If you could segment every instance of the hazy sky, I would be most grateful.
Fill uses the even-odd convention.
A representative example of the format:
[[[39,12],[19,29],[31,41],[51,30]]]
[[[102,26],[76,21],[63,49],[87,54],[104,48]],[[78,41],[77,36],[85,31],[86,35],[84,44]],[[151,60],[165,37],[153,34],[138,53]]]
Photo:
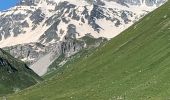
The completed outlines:
[[[20,1],[18,0],[0,0],[0,11],[5,10],[11,7],[16,5],[17,1]]]

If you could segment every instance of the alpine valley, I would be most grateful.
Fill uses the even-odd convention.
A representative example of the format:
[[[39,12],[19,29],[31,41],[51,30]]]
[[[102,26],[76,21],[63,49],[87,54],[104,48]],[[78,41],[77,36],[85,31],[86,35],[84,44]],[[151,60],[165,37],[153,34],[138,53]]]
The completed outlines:
[[[170,1],[166,0],[20,0],[17,5],[7,10],[0,12],[0,95],[0,100],[169,100],[170,98],[170,34]]]
[[[97,47],[102,43],[116,36],[137,21],[147,14],[152,11],[166,2],[166,0],[21,0],[16,6],[4,11],[0,12],[0,48],[2,48],[13,56],[27,63],[31,69],[33,69],[37,74],[41,76],[48,72],[57,68],[49,68],[50,64],[55,60],[62,57],[63,59],[58,62],[58,65],[62,65],[66,63],[69,57],[74,55],[82,50]]]

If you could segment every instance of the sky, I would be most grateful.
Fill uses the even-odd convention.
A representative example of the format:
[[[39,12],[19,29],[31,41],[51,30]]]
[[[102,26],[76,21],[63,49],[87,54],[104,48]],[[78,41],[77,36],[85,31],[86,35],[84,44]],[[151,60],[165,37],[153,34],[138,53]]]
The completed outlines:
[[[12,7],[16,5],[16,3],[20,0],[0,0],[0,11],[4,10],[8,10],[7,9]]]

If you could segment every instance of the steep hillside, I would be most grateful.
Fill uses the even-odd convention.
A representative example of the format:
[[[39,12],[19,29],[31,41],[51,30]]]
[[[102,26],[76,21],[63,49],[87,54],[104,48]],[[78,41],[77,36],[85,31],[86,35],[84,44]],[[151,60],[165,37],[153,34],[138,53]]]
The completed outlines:
[[[9,96],[9,100],[41,100],[39,99],[48,100],[149,100],[166,100],[170,98],[170,77],[169,79],[170,71],[170,23],[170,11],[169,13],[170,2],[168,2],[161,7],[145,17],[134,25],[101,47],[100,47],[90,55],[87,55],[87,57],[81,58],[74,63],[70,65],[65,66],[67,69],[60,74],[55,76],[41,84],[29,89],[25,90],[20,93]]]
[[[20,90],[35,84],[38,82],[40,82],[42,79],[37,75],[24,63],[16,59],[2,50],[1,48],[0,50],[0,96],[10,93],[19,91]]]
[[[6,11],[0,12],[0,47],[8,51],[12,55],[16,57],[30,65],[30,67],[40,75],[42,75],[42,72],[37,71],[35,65],[40,67],[42,69],[47,70],[49,64],[50,64],[56,59],[64,53],[66,58],[75,54],[86,47],[87,45],[83,37],[87,35],[96,38],[103,37],[109,39],[114,37],[137,21],[145,15],[161,5],[168,0],[105,0],[21,0],[16,7],[11,8]],[[40,64],[38,63],[47,58],[46,64]]]

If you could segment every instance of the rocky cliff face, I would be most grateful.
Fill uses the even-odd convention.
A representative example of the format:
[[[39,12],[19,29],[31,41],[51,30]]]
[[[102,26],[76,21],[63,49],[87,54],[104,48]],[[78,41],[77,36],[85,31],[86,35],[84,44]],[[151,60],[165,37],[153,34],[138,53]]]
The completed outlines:
[[[27,62],[31,65],[35,63],[44,56],[52,53],[50,60],[52,62],[55,58],[64,53],[66,57],[74,54],[87,46],[85,40],[84,42],[83,37],[87,36],[95,38],[103,37],[109,39],[114,37],[144,16],[144,15],[158,7],[166,1],[164,0],[21,0],[18,5],[6,11],[0,12],[0,47],[8,51],[17,58],[19,58],[24,61]]]

